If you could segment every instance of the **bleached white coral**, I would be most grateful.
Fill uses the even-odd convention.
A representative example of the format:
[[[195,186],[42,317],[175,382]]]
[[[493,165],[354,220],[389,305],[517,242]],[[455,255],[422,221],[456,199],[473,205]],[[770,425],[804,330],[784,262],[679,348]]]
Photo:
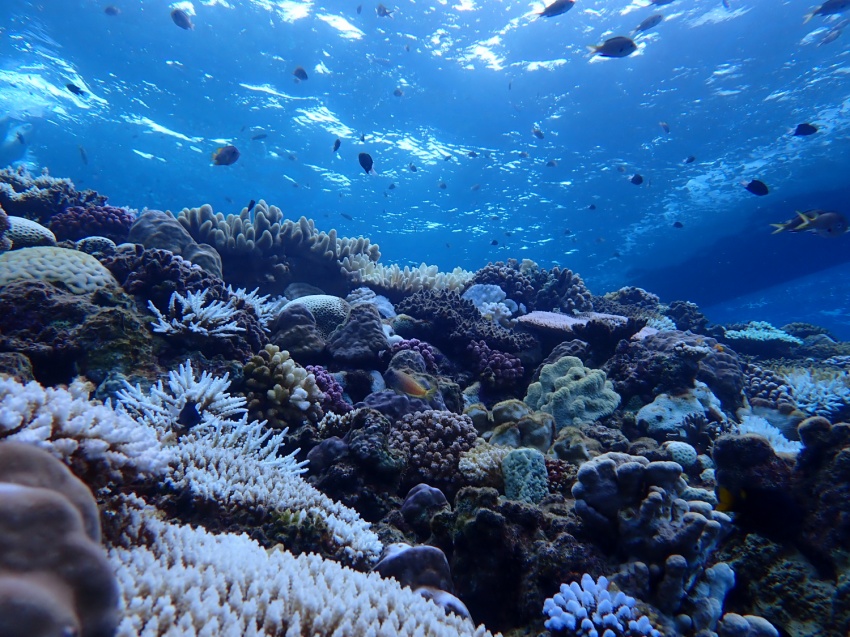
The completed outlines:
[[[162,449],[155,429],[143,422],[135,421],[127,415],[115,411],[108,406],[89,400],[90,386],[78,379],[67,388],[45,388],[33,381],[23,385],[12,379],[0,377],[0,433],[4,439],[33,444],[48,451],[69,465],[95,467],[98,472],[106,472],[113,478],[123,475],[128,478],[143,475],[157,475],[165,472],[170,456],[167,450]]]
[[[123,619],[117,631],[117,637],[182,637],[186,635],[311,637],[316,636],[370,636],[489,637],[491,633],[458,616],[446,614],[443,609],[392,579],[384,579],[375,573],[364,574],[312,554],[296,556],[278,548],[268,551],[245,535],[225,534],[214,535],[202,529],[165,522],[155,510],[131,496],[117,510],[123,537],[115,538],[109,553],[121,591]]]
[[[228,376],[216,377],[204,371],[198,380],[188,360],[177,372],[170,372],[167,387],[160,380],[146,395],[140,387],[127,384],[118,394],[119,405],[140,422],[158,431],[162,441],[169,441],[173,453],[168,482],[176,487],[186,489],[198,498],[215,502],[224,507],[260,511],[292,511],[302,516],[320,519],[349,559],[371,561],[381,553],[382,545],[367,523],[353,510],[332,500],[303,480],[304,464],[293,459],[297,450],[288,456],[278,457],[276,452],[283,442],[286,430],[274,434],[265,428],[265,422],[248,421],[244,397],[230,397]],[[175,433],[181,426],[181,415],[188,409],[193,409],[197,422],[188,433],[178,438]]]
[[[772,425],[762,417],[747,414],[743,417],[742,421],[736,428],[737,432],[741,434],[757,434],[767,439],[774,451],[780,453],[795,454],[799,453],[802,448],[802,443],[798,441],[790,441],[783,435],[781,431]]]
[[[176,453],[176,461],[169,481],[176,486],[186,488],[198,497],[228,506],[260,511],[292,511],[304,518],[317,518],[325,525],[348,559],[359,561],[372,561],[381,553],[382,546],[377,536],[355,511],[329,498],[301,478],[306,463],[299,463],[294,458],[295,452],[282,458],[275,455],[285,436],[285,430],[272,437],[264,431],[261,423],[249,422],[245,417],[237,422],[223,421],[196,429],[180,439]]]
[[[457,267],[450,272],[440,272],[437,266],[429,266],[423,263],[419,267],[413,268],[406,266],[402,269],[395,264],[388,266],[368,260],[352,260],[347,256],[342,262],[343,269],[352,272],[352,279],[359,283],[376,285],[381,287],[408,292],[413,292],[424,289],[460,291],[470,282],[475,273]]]
[[[238,288],[234,290],[229,284],[226,289],[232,296],[245,305],[251,308],[258,320],[261,326],[265,331],[269,331],[270,325],[282,308],[289,301],[280,296],[277,300],[269,301],[271,295],[258,295],[259,288],[255,288],[253,291],[249,292],[244,288]]]
[[[146,395],[138,384],[134,386],[125,381],[123,389],[117,392],[118,408],[126,411],[138,421],[164,432],[177,428],[178,421],[185,408],[194,409],[200,422],[206,422],[209,418],[228,419],[235,417],[240,417],[247,412],[245,397],[231,396],[227,391],[230,385],[229,374],[219,377],[214,376],[206,371],[202,372],[200,378],[196,380],[191,361],[187,360],[185,364],[180,365],[177,371],[170,371],[166,388],[161,380],[151,387]]]
[[[830,375],[822,374],[817,376],[810,370],[796,370],[785,375],[788,384],[791,389],[791,394],[799,409],[811,415],[822,416],[829,419],[836,415],[839,411],[850,404],[850,377],[846,371],[836,372]]]
[[[148,307],[158,320],[151,322],[154,332],[168,334],[194,333],[209,336],[231,336],[239,332],[244,332],[245,328],[240,327],[235,323],[236,311],[233,297],[227,302],[215,300],[207,301],[209,289],[196,292],[188,292],[186,298],[177,292],[172,293],[169,303],[167,317],[149,300]]]
[[[725,330],[725,337],[732,340],[742,339],[762,341],[780,341],[800,345],[804,342],[800,338],[795,337],[765,321],[751,321],[744,330]]]

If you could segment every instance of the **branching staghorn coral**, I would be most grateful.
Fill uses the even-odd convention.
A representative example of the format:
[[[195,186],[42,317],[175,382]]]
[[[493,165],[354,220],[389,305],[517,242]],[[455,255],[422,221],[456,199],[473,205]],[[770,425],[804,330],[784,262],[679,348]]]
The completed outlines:
[[[157,511],[131,496],[120,501],[114,520],[113,545],[108,555],[116,571],[123,600],[123,618],[116,636],[181,637],[185,635],[235,635],[309,637],[320,635],[375,635],[449,637],[490,637],[489,631],[445,610],[394,580],[381,578],[377,573],[362,574],[313,554],[295,556],[279,548],[268,551],[247,536],[226,533],[214,535],[204,530],[163,520]]]
[[[188,292],[185,297],[177,292],[172,293],[168,308],[168,318],[149,300],[148,307],[158,319],[151,323],[154,333],[177,334],[192,333],[207,336],[217,336],[228,337],[246,330],[236,324],[236,310],[232,299],[227,302],[215,300],[207,301],[208,291]]]

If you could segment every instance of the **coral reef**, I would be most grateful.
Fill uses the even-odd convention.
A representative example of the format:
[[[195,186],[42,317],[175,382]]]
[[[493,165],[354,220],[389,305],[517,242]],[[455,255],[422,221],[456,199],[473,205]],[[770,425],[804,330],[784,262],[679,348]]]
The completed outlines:
[[[248,413],[253,419],[267,421],[269,426],[278,429],[290,426],[294,427],[306,422],[318,422],[322,416],[322,407],[325,397],[317,384],[315,376],[299,365],[292,359],[289,352],[274,345],[268,345],[246,362],[242,369],[244,392],[247,398]]]
[[[121,243],[127,240],[131,228],[136,218],[135,214],[127,209],[110,206],[101,206],[94,205],[85,207],[77,206],[70,206],[63,211],[52,216],[48,227],[55,235],[58,240],[69,240],[76,241],[86,237],[97,236],[107,237],[117,243]]]
[[[570,425],[592,422],[613,412],[620,402],[620,397],[614,390],[603,371],[586,368],[579,359],[566,356],[553,363],[542,367],[539,380],[529,386],[525,401],[530,406],[552,414],[558,429]]]
[[[71,206],[106,205],[107,198],[91,190],[77,191],[71,180],[51,177],[46,170],[34,178],[24,167],[16,169],[8,168],[0,169],[0,205],[8,215],[24,217],[44,225],[48,224],[51,217]]]

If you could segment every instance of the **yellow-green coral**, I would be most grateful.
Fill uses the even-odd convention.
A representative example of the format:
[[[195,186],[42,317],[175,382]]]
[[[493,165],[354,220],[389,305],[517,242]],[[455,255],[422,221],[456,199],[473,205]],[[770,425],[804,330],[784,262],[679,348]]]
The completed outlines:
[[[290,356],[289,352],[272,345],[266,345],[264,349],[250,359],[243,368],[249,414],[252,419],[267,420],[270,427],[280,428],[299,425],[306,420],[317,422],[322,416],[321,402],[325,397],[316,384],[315,376],[296,363]]]
[[[0,254],[0,286],[22,280],[38,280],[60,285],[75,294],[86,294],[105,289],[113,289],[118,287],[118,283],[109,271],[94,257],[79,251],[56,247],[29,247]]]

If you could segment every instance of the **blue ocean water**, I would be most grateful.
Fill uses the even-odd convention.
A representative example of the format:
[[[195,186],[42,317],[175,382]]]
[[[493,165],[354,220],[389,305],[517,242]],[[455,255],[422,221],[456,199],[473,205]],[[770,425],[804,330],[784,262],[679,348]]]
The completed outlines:
[[[829,239],[807,234],[771,235],[770,223],[793,218],[795,210],[826,208],[846,211],[850,108],[848,38],[841,16],[804,18],[815,7],[804,1],[682,0],[655,7],[644,2],[579,0],[569,13],[549,19],[538,17],[542,2],[481,0],[400,1],[386,18],[376,14],[377,3],[209,0],[205,2],[117,1],[118,15],[106,14],[107,2],[68,0],[4,0],[0,28],[0,135],[4,136],[0,164],[23,162],[110,196],[110,204],[173,210],[209,203],[223,214],[237,212],[252,199],[274,202],[291,218],[313,217],[320,229],[365,236],[380,244],[384,262],[476,269],[495,259],[530,258],[546,268],[558,263],[580,273],[596,294],[629,284],[642,285],[669,301],[680,297],[700,303],[713,321],[811,319],[848,338],[848,294],[833,291],[845,279],[848,237]],[[653,12],[665,15],[659,26],[637,36],[638,51],[623,60],[588,56],[587,45],[630,32]],[[235,144],[242,156],[231,166],[213,166],[210,154],[224,144]],[[771,193],[757,198],[740,185],[754,178],[766,182]],[[190,15],[195,29],[181,30],[168,15],[176,7]],[[792,136],[795,125],[811,121],[820,129],[810,137]],[[357,162],[362,151],[373,156],[376,174],[366,174]],[[301,65],[309,78],[299,82],[292,72]],[[66,90],[68,82],[84,90],[81,96]]]

